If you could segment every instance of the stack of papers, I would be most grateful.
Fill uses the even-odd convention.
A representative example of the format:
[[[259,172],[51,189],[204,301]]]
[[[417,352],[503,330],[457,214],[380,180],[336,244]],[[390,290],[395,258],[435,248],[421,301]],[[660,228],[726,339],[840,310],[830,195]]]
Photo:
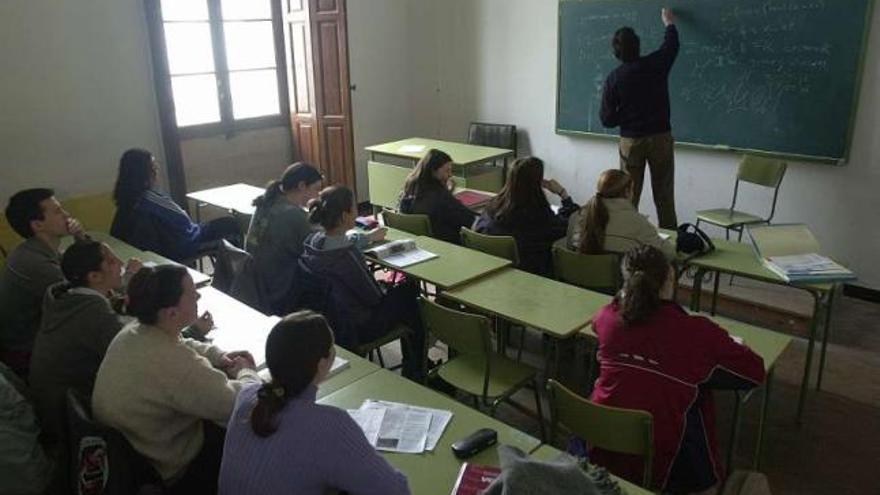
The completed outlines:
[[[402,453],[421,453],[434,450],[441,436],[453,415],[451,411],[425,408],[387,401],[366,400],[358,410],[348,410],[349,414],[362,429],[371,445],[378,450]]]
[[[794,255],[778,256],[767,257],[764,262],[767,268],[789,282],[815,282],[851,280],[856,278],[854,273],[841,265],[826,257],[815,253]]]
[[[397,268],[402,268],[438,257],[436,254],[418,248],[414,240],[410,239],[405,239],[388,242],[373,248],[366,250],[365,252],[373,255],[380,260]]]

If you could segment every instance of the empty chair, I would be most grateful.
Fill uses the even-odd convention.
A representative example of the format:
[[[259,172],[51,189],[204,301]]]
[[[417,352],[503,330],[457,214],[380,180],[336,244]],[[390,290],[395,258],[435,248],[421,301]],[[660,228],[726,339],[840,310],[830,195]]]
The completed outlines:
[[[534,385],[536,408],[539,419],[542,438],[544,437],[544,423],[539,392],[540,386],[535,369],[492,351],[489,333],[490,323],[487,317],[459,311],[443,306],[421,297],[420,302],[423,321],[427,330],[450,347],[456,354],[447,361],[430,371],[445,381],[473,397],[475,404],[482,403],[490,408],[490,415],[494,415],[496,409],[502,401],[510,401],[511,395],[521,388],[530,384]]]
[[[788,164],[785,161],[752,155],[744,155],[738,167],[732,201],[729,208],[722,208],[697,211],[697,226],[704,222],[724,228],[727,240],[731,230],[737,231],[741,242],[743,231],[743,226],[751,224],[770,223],[774,215],[780,186]],[[736,210],[736,205],[740,182],[744,182],[767,188],[773,189],[773,197],[769,213],[765,218],[761,216]]]
[[[386,226],[392,228],[407,232],[417,236],[432,236],[431,222],[429,216],[424,214],[413,214],[397,213],[389,210],[385,210],[381,213]]]
[[[619,290],[621,282],[619,256],[613,253],[592,255],[579,253],[558,245],[553,247],[553,258],[554,272],[557,279],[563,282],[610,295],[614,294]]]
[[[471,122],[469,126],[468,135],[468,143],[478,145],[507,149],[513,151],[516,157],[517,145],[516,125]]]
[[[617,453],[641,456],[644,460],[644,470],[642,486],[650,488],[653,457],[653,419],[651,414],[645,411],[626,409],[600,405],[580,396],[554,380],[550,379],[547,383],[547,389],[551,411],[551,442],[554,438],[560,424],[573,434],[585,440],[590,446]]]

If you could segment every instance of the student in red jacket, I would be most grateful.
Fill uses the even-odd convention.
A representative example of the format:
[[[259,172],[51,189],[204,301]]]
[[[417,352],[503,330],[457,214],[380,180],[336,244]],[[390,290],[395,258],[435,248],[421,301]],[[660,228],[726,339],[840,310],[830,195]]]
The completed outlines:
[[[597,403],[617,407],[644,410],[652,414],[654,429],[654,451],[652,487],[667,493],[693,493],[713,488],[723,477],[716,441],[712,389],[750,389],[763,382],[765,375],[763,359],[747,347],[734,341],[725,330],[706,318],[690,315],[667,298],[671,291],[673,273],[663,253],[654,247],[641,246],[627,253],[623,262],[624,286],[612,302],[598,312],[593,324],[599,342],[598,359],[601,370],[590,399]],[[590,453],[592,461],[623,477],[640,483],[643,466],[641,458],[592,449]]]

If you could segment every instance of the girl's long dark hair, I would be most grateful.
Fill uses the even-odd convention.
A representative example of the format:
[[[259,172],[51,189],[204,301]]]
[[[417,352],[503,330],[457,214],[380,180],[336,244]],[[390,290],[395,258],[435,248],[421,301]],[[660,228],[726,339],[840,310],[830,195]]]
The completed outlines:
[[[272,205],[276,198],[281,195],[298,187],[300,183],[310,186],[316,182],[321,181],[323,177],[318,169],[308,163],[302,162],[297,162],[288,166],[280,178],[272,181],[267,185],[264,194],[254,199],[253,205],[259,208]]]
[[[434,149],[430,149],[421,159],[406,179],[402,193],[402,197],[417,197],[429,189],[444,188],[447,186],[441,183],[434,177],[433,173],[447,163],[452,162],[451,157],[446,153],[442,151]]]
[[[319,196],[310,202],[309,207],[309,223],[321,225],[326,230],[330,230],[338,226],[342,220],[342,215],[352,209],[354,205],[354,195],[352,191],[345,186],[338,185],[325,188],[320,192]]]
[[[490,216],[497,220],[509,220],[515,210],[538,208],[549,208],[549,203],[543,191],[542,186],[544,167],[543,161],[535,157],[526,157],[515,160],[510,169],[506,183],[501,190],[489,203],[486,208]]]
[[[147,150],[134,148],[125,151],[120,159],[118,174],[113,193],[113,198],[118,210],[130,210],[143,196],[150,187],[153,179],[153,154]]]
[[[660,292],[669,274],[670,265],[665,256],[661,251],[651,246],[644,245],[634,248],[625,254],[622,265],[624,284],[622,289],[614,299],[621,306],[620,315],[626,325],[634,324],[645,320],[658,310],[662,304]]]
[[[617,169],[609,169],[600,174],[597,185],[597,192],[584,206],[581,228],[581,237],[578,249],[581,253],[592,254],[600,254],[604,252],[605,231],[609,220],[609,213],[602,199],[625,197],[629,192],[632,186],[632,179],[627,172]]]
[[[274,326],[266,340],[266,362],[272,377],[271,381],[262,385],[258,392],[257,402],[251,411],[250,418],[251,428],[258,437],[269,437],[279,428],[275,417],[287,404],[289,400],[300,395],[314,380],[320,359],[329,357],[334,341],[332,331],[323,316],[312,311],[301,311],[287,316]]]

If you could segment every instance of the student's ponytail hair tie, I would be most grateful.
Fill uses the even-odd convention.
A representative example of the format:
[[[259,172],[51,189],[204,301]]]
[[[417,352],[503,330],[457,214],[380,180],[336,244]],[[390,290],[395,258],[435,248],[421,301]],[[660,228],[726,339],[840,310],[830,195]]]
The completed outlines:
[[[286,397],[286,390],[284,386],[276,384],[268,383],[260,387],[257,394],[259,399],[273,401],[284,400]]]

